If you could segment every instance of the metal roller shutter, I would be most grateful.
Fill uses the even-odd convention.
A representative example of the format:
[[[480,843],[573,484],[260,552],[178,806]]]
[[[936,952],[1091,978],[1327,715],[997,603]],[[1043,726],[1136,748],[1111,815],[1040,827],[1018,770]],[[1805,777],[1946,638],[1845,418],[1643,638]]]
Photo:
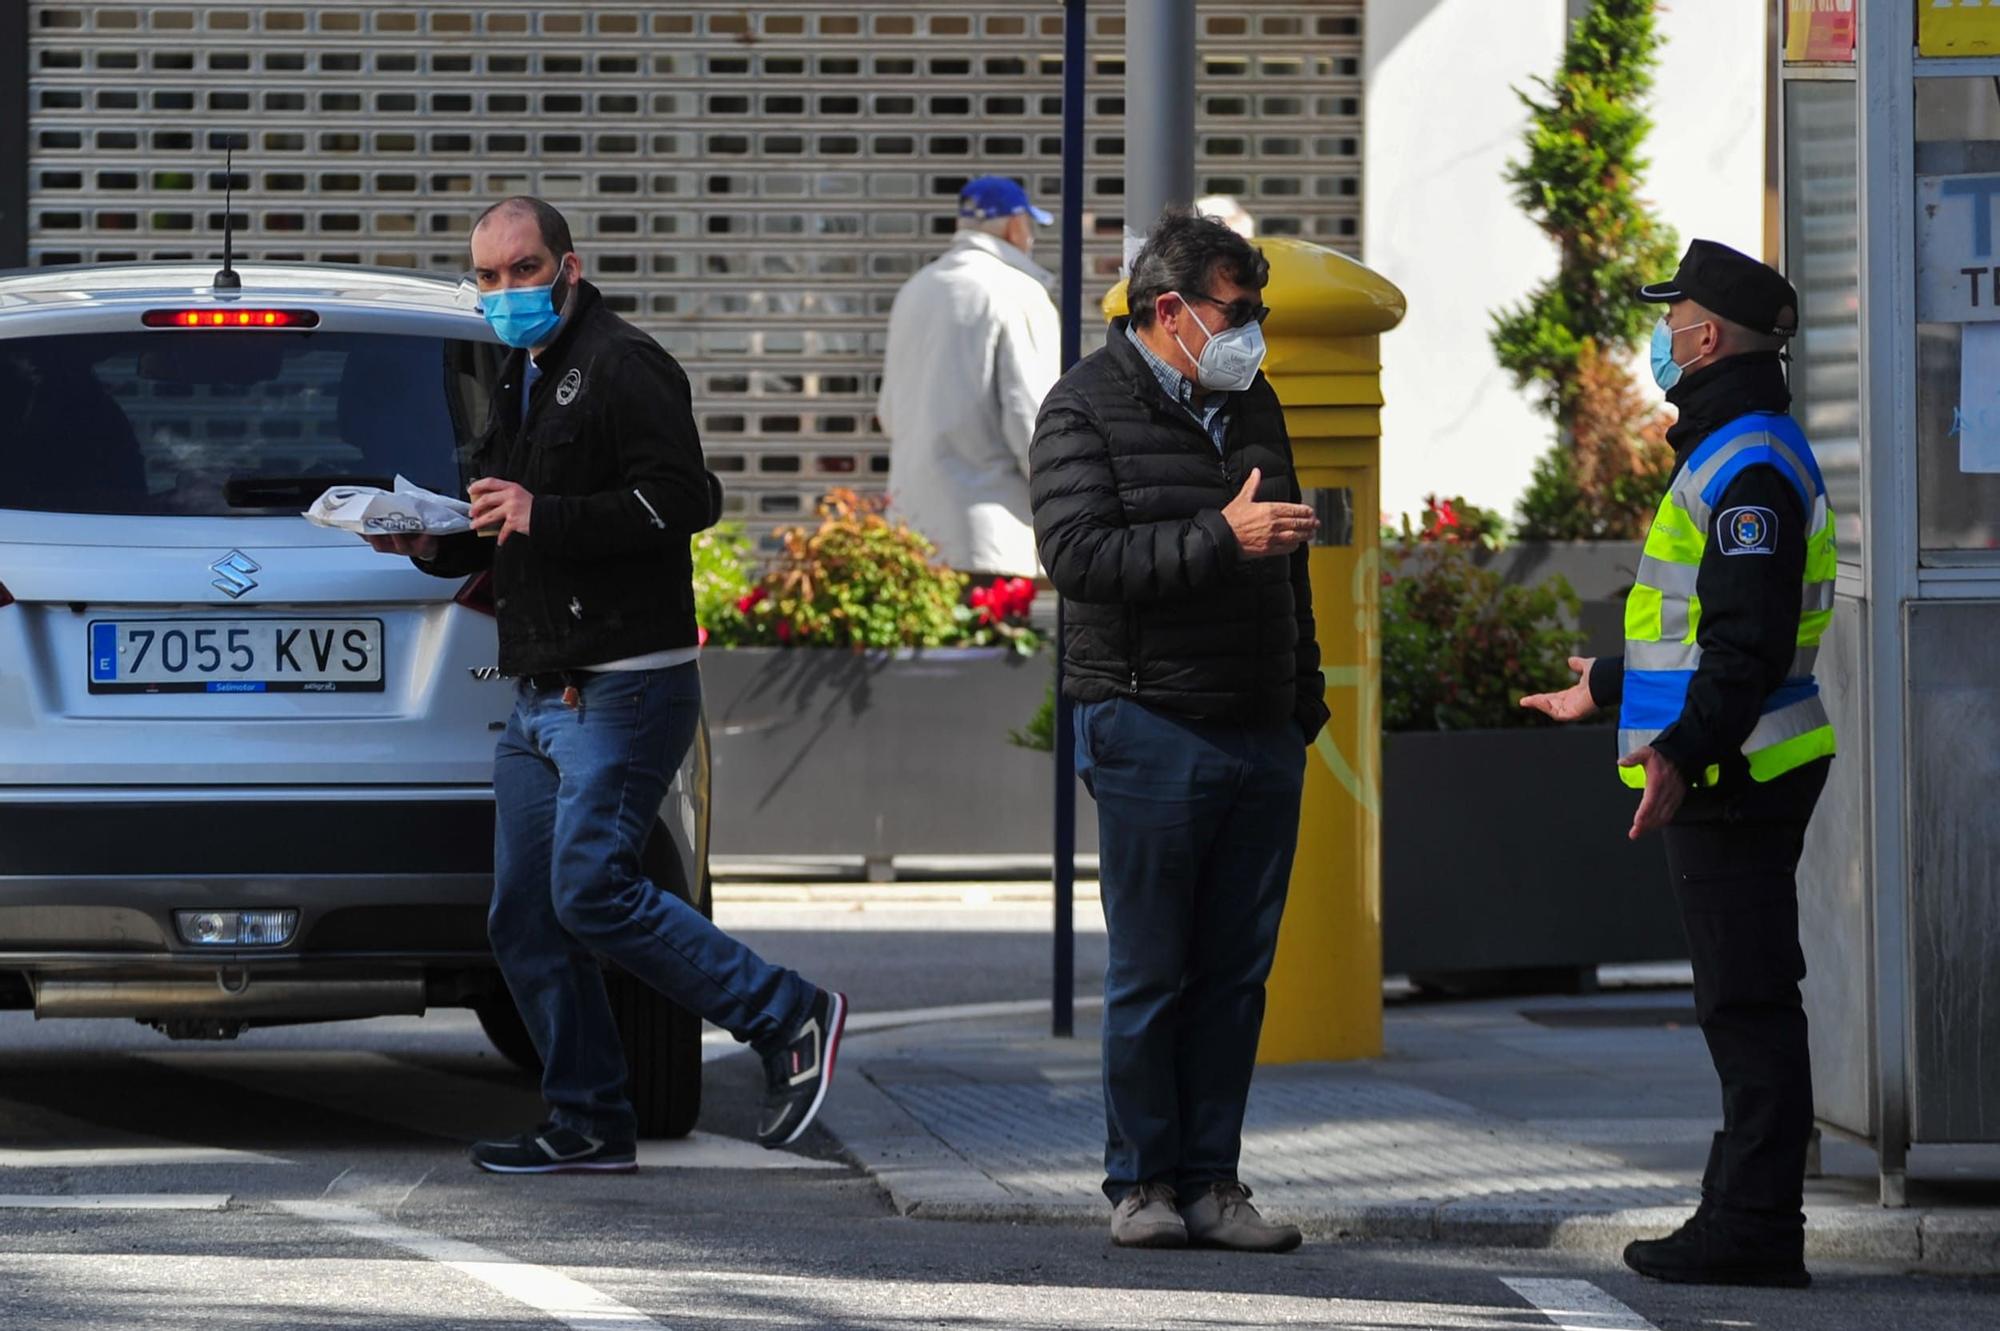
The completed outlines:
[[[706,447],[730,486],[733,510],[761,536],[806,514],[829,485],[882,486],[888,455],[871,422],[887,311],[899,283],[943,246],[960,182],[983,171],[1016,175],[1053,209],[1059,186],[1061,9],[1049,0],[742,4],[366,3],[284,0],[269,4],[33,3],[30,18],[29,259],[39,264],[218,254],[222,212],[216,131],[247,132],[251,148],[238,154],[238,253],[261,258],[328,259],[460,271],[467,224],[484,201],[515,191],[547,196],[570,216],[590,275],[690,368]],[[1360,246],[1361,0],[1263,0],[1204,6],[1197,120],[1202,189],[1240,196],[1266,234],[1294,234],[1352,251]],[[1115,277],[1120,229],[1123,6],[1093,4],[1087,219],[1093,300]]]

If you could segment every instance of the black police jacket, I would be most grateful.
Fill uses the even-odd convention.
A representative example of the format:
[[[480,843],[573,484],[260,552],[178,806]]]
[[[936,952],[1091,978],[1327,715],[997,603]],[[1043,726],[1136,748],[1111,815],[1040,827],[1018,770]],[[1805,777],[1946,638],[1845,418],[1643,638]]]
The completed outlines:
[[[1079,702],[1127,696],[1160,710],[1202,719],[1269,724],[1291,719],[1308,738],[1327,720],[1304,547],[1287,557],[1245,558],[1222,512],[1255,467],[1262,470],[1261,499],[1296,502],[1300,496],[1280,403],[1262,375],[1233,401],[1222,452],[1183,406],[1171,400],[1126,334],[1122,318],[1114,323],[1105,345],[1065,373],[1042,405],[1030,453],[1031,501],[1039,554],[1050,579],[1065,598],[1064,692]]]
[[[552,673],[696,644],[689,537],[715,523],[720,514],[721,484],[705,470],[686,374],[653,339],[612,312],[591,284],[583,282],[574,309],[540,358],[524,421],[519,398],[527,352],[510,355],[492,401],[485,430],[468,448],[467,479],[493,477],[517,483],[534,496],[528,535],[511,535],[504,545],[470,533],[445,537],[435,559],[417,565],[439,576],[460,577],[492,567],[501,673],[513,676]]]

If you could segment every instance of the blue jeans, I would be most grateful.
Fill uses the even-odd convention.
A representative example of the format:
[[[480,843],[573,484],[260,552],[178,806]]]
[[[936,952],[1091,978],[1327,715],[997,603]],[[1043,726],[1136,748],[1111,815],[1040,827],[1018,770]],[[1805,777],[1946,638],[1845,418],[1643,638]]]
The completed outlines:
[[[1173,717],[1126,698],[1076,708],[1078,770],[1097,803],[1100,831],[1100,888],[1109,939],[1101,1056],[1107,1125],[1105,1192],[1114,1203],[1141,1183],[1166,1182],[1188,1199],[1209,1183],[1237,1179],[1242,1125],[1297,836],[1306,747],[1295,725],[1250,726]]]
[[[645,878],[640,856],[671,782],[696,734],[702,699],[697,665],[583,676],[580,707],[565,706],[561,691],[517,684],[516,707],[496,754],[496,880],[488,927],[494,954],[544,1065],[543,1088],[554,1123],[606,1140],[632,1140],[637,1122],[627,1095],[628,1072],[599,961],[606,958],[692,1012],[754,1044],[774,1044],[806,1014],[816,990],[796,973],[773,967],[721,930],[670,889]]]

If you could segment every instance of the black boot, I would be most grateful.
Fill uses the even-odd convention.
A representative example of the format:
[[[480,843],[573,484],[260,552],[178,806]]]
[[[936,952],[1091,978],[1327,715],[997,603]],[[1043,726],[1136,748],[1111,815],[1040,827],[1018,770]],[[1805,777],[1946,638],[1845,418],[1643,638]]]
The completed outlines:
[[[1806,1288],[1811,1280],[1803,1262],[1803,1230],[1784,1226],[1761,1226],[1751,1223],[1739,1223],[1705,1203],[1702,1210],[1666,1239],[1632,1241],[1624,1251],[1624,1260],[1631,1269],[1650,1278],[1671,1283]]]

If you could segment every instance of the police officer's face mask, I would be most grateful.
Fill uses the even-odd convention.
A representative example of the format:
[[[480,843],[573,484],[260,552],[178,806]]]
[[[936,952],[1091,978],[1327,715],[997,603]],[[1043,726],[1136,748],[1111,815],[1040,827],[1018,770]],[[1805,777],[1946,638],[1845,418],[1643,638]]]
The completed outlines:
[[[561,309],[569,293],[565,261],[559,258],[556,278],[549,284],[533,287],[515,287],[482,293],[480,297],[481,310],[489,324],[505,344],[517,348],[528,348],[544,344],[553,335],[561,320]]]
[[[1651,369],[1656,382],[1662,390],[1670,391],[1681,381],[1685,367],[1673,357],[1674,337],[1682,333],[1694,331],[1709,326],[1708,320],[1678,329],[1670,328],[1664,316],[1657,321],[1652,334],[1650,353]]]
[[[1198,357],[1190,350],[1177,332],[1173,335],[1178,346],[1196,365],[1196,380],[1204,389],[1227,392],[1242,391],[1250,387],[1267,353],[1261,324],[1253,320],[1238,327],[1227,327],[1219,332],[1210,332],[1202,325],[1209,338]],[[1174,293],[1194,323],[1201,323],[1191,303],[1178,293]]]

